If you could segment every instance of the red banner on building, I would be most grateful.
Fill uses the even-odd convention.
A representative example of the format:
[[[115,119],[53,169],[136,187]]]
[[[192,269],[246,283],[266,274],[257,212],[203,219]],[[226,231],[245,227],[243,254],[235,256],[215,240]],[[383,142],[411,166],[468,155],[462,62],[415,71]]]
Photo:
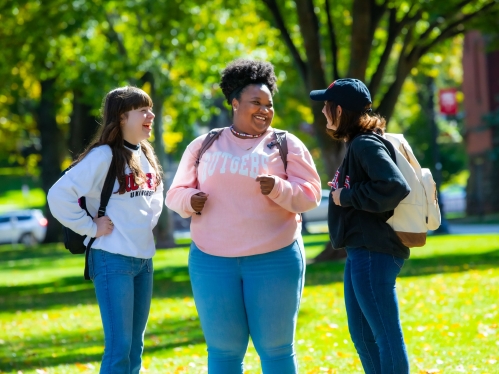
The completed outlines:
[[[454,88],[450,88],[446,89],[439,89],[439,95],[440,113],[447,115],[457,115],[457,101],[456,96],[457,90]]]

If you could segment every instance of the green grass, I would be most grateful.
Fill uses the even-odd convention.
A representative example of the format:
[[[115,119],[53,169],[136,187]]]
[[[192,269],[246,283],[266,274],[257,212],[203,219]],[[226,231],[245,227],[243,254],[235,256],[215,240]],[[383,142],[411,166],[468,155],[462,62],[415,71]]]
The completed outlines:
[[[2,178],[2,183],[0,187],[0,213],[13,210],[32,208],[44,208],[46,200],[45,194],[41,186],[40,178],[27,175],[25,170],[20,167],[5,167],[0,169],[0,178]],[[23,185],[27,186],[28,190],[23,193],[22,188]]]
[[[413,250],[411,258],[405,265],[397,283],[403,328],[409,351],[412,373],[499,373],[499,337],[497,333],[499,304],[499,235],[429,237],[427,247]],[[35,248],[0,246],[0,373],[97,373],[103,348],[103,336],[92,284],[81,279],[83,257],[71,255],[59,245],[46,245]],[[155,257],[155,276],[154,297],[146,338],[144,365],[148,373],[206,373],[206,350],[189,283],[187,267],[188,241],[183,241],[185,247],[159,251]],[[349,337],[344,308],[342,284],[343,263],[316,263],[307,267],[306,283],[298,324],[296,342],[301,373],[363,373],[361,366]],[[322,250],[327,235],[306,236],[307,257],[313,257]],[[251,346],[245,361],[247,373],[259,373],[258,355]]]

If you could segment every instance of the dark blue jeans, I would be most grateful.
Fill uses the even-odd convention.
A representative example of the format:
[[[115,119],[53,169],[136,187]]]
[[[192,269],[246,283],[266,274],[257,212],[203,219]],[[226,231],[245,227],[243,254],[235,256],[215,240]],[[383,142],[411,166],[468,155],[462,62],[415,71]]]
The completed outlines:
[[[364,248],[350,248],[346,249],[348,256],[345,267],[344,288],[345,300],[350,334],[361,361],[366,374],[409,374],[409,363],[401,326],[395,285],[397,277],[404,263],[403,259],[387,254],[370,251]]]

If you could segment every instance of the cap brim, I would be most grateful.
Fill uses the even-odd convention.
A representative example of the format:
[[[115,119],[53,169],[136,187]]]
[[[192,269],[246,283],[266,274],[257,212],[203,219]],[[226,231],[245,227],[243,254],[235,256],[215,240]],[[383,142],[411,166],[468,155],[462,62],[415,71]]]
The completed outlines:
[[[315,90],[310,92],[310,98],[315,101],[323,101],[327,100],[326,97],[325,92],[326,94],[327,89],[323,89],[325,90]]]

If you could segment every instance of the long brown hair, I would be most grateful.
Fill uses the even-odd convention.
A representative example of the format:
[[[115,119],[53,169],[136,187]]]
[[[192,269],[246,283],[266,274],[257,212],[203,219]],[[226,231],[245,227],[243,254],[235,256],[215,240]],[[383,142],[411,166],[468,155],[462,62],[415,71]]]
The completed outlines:
[[[102,123],[90,145],[83,151],[73,163],[74,165],[81,161],[92,149],[102,145],[109,145],[113,151],[113,156],[116,160],[116,173],[119,184],[119,194],[125,194],[126,188],[125,168],[127,164],[134,175],[135,184],[142,185],[146,180],[146,175],[141,169],[139,161],[128,148],[124,147],[124,140],[121,125],[122,114],[126,116],[128,111],[138,109],[144,107],[153,107],[152,99],[142,90],[136,87],[130,86],[125,87],[117,88],[109,92],[103,100],[102,109]],[[158,186],[162,180],[162,170],[152,146],[147,140],[142,140],[140,144],[141,149],[154,170],[156,181],[155,185]]]
[[[383,135],[386,128],[386,120],[378,114],[370,114],[371,104],[367,105],[364,113],[359,113],[342,108],[341,116],[337,118],[336,111],[338,104],[332,101],[326,101],[326,110],[329,116],[332,120],[333,124],[337,124],[337,130],[326,129],[327,133],[335,140],[351,140],[360,133],[375,132],[381,135]]]

